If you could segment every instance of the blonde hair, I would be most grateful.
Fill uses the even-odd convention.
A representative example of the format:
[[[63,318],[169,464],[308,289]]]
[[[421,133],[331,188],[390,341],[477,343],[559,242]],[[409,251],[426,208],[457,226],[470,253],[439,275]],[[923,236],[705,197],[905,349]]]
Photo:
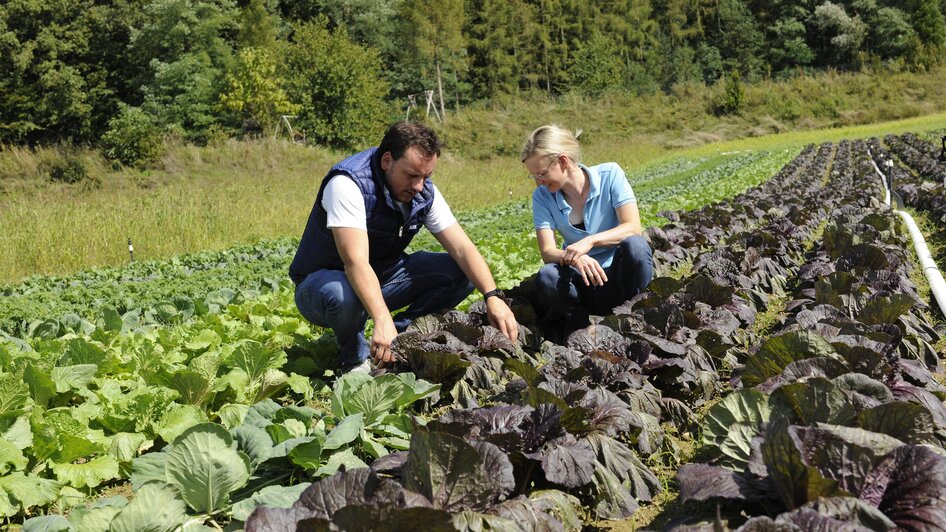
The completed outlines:
[[[550,124],[539,127],[529,134],[521,152],[521,161],[524,162],[528,159],[535,156],[543,157],[559,155],[565,155],[577,163],[581,160],[581,149],[577,139],[581,133],[581,129],[573,133],[555,124]]]

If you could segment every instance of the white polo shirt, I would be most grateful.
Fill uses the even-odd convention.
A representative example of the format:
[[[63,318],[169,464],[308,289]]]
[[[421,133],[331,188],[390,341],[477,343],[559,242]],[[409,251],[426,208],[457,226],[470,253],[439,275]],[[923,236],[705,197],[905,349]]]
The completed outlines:
[[[357,184],[351,179],[343,175],[339,175],[330,179],[323,192],[322,205],[327,213],[327,228],[334,228],[338,227],[359,229],[367,231],[367,215],[363,196]],[[458,222],[435,185],[431,183],[434,196],[432,205],[425,222],[425,227],[433,234],[439,233]],[[405,219],[409,216],[410,203],[393,201],[404,212]]]

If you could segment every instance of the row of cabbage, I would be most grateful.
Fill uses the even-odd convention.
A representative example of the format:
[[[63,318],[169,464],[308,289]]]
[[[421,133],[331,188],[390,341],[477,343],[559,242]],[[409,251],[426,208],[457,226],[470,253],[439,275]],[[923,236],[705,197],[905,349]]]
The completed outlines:
[[[713,158],[705,165],[699,165],[690,170],[685,170],[651,180],[639,183],[633,173],[628,177],[639,200],[642,218],[648,226],[654,221],[660,220],[659,212],[670,209],[677,210],[684,210],[731,198],[752,186],[759,185],[773,175],[796,155],[797,151],[793,148],[774,152],[763,151],[734,153],[719,155]]]
[[[791,282],[792,299],[786,308],[788,315],[774,334],[757,342],[731,382],[736,390],[712,408],[703,422],[704,444],[713,457],[710,462],[680,466],[678,480],[683,501],[713,501],[720,504],[716,519],[703,524],[707,531],[724,523],[741,524],[740,530],[931,529],[946,523],[946,452],[943,448],[946,413],[942,399],[946,390],[934,377],[943,370],[934,345],[941,339],[924,317],[925,302],[920,301],[909,277],[908,247],[896,219],[878,205],[879,181],[867,169],[841,190],[847,199],[832,214],[824,235],[808,255],[796,279]],[[865,152],[861,142],[856,151]]]
[[[291,293],[274,292],[170,328],[123,321],[82,322],[78,329],[24,339],[0,338],[0,515],[9,518],[46,510],[56,513],[71,511],[68,526],[61,516],[42,518],[30,525],[77,530],[142,530],[165,511],[181,509],[178,523],[245,518],[260,498],[281,496],[277,486],[295,478],[317,478],[334,473],[339,467],[359,467],[391,450],[407,448],[415,417],[410,411],[414,404],[436,394],[439,386],[421,381],[408,374],[343,379],[330,390],[320,378],[336,354],[329,338],[320,338],[295,311]],[[129,481],[138,494],[130,503],[124,498],[108,498],[89,508],[81,507],[89,495]]]
[[[89,270],[66,276],[36,276],[15,284],[0,286],[0,331],[16,336],[31,336],[53,332],[60,327],[69,328],[80,320],[93,321],[102,316],[102,309],[108,309],[120,315],[131,313],[141,323],[167,325],[181,322],[193,316],[219,311],[220,306],[253,299],[288,282],[285,273],[296,247],[295,239],[284,238],[239,246],[220,251],[208,251],[184,255],[163,261],[139,261],[122,266]]]
[[[885,144],[897,153],[898,157],[906,164],[919,174],[929,180],[940,181],[946,179],[946,162],[944,156],[943,149],[921,138],[913,133],[906,133],[900,136],[888,135],[884,137]]]

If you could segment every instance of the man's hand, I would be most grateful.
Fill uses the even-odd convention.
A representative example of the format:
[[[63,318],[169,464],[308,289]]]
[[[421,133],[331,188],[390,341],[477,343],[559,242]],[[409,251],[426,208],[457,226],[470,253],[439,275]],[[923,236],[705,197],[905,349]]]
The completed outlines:
[[[586,256],[589,251],[594,247],[590,237],[586,237],[564,248],[564,254],[562,258],[562,265],[568,265],[577,266],[578,260],[582,257]]]
[[[391,348],[391,344],[397,333],[393,320],[389,314],[388,316],[380,320],[375,320],[373,334],[370,349],[370,353],[376,362],[378,368],[382,368],[387,364],[393,362],[395,358]]]
[[[478,290],[485,294],[496,287],[488,266],[479,252],[459,224],[455,223],[446,229],[434,235]],[[518,338],[518,325],[512,312],[506,304],[498,297],[491,297],[486,299],[487,315],[491,325],[498,329],[515,344]]]
[[[571,265],[582,275],[585,285],[603,286],[608,280],[605,272],[598,261],[587,255],[582,255]]]
[[[498,329],[515,344],[518,338],[518,325],[511,310],[501,298],[497,297],[491,297],[486,300],[487,314],[490,324]]]

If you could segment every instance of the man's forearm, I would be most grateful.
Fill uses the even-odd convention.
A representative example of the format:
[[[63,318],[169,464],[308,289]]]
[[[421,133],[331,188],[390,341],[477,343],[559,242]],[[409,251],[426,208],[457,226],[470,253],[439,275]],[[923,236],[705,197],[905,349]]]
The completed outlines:
[[[484,293],[495,289],[496,285],[487,264],[473,243],[458,224],[454,225],[443,231],[434,235],[477,289]]]
[[[390,318],[390,312],[384,301],[378,277],[368,263],[354,263],[345,265],[345,272],[349,282],[369,316],[375,321],[386,318]]]
[[[453,258],[472,284],[482,293],[490,291],[497,287],[488,266],[482,256],[471,242],[470,245],[466,246],[455,254]]]
[[[473,243],[457,223],[453,226],[435,235],[437,239],[444,247],[474,286],[484,294],[496,289],[496,284],[486,262]],[[518,327],[514,315],[505,302],[498,298],[490,298],[486,300],[487,312],[491,325],[499,329],[510,341],[515,342],[518,337]]]

